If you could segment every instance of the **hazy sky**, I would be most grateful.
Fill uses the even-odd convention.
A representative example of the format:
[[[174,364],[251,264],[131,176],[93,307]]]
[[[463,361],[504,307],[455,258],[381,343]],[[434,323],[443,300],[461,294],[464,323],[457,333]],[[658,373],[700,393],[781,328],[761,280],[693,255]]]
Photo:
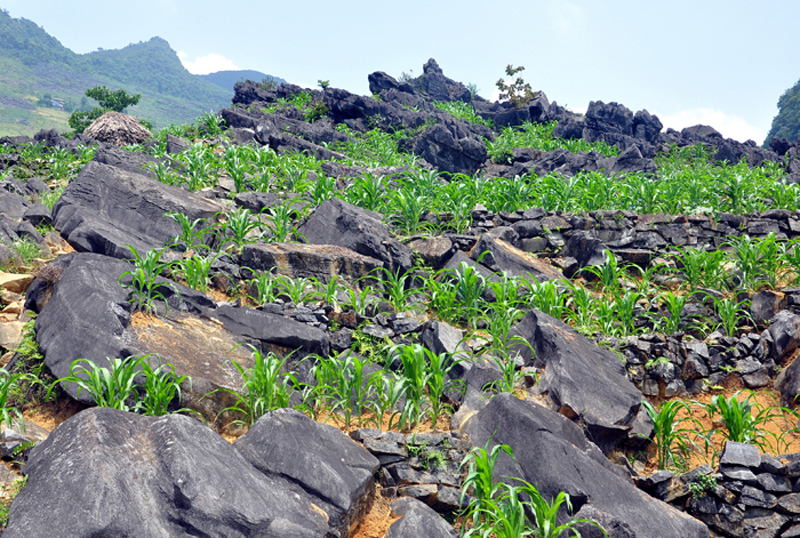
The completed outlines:
[[[33,20],[69,48],[80,53],[121,47],[158,36],[167,40],[190,71],[200,74],[225,69],[253,69],[313,87],[319,79],[360,94],[368,94],[367,74],[380,69],[396,77],[403,71],[419,75],[426,60],[433,56],[451,79],[475,83],[484,97],[491,97],[507,63],[526,66],[523,78],[556,102],[582,112],[592,100],[620,102],[633,110],[645,109],[658,115],[666,126],[678,128],[705,122],[729,137],[762,143],[777,111],[777,99],[800,78],[800,0],[669,0],[508,0],[501,2],[410,0],[403,2],[348,0],[328,2],[304,0],[276,1],[141,0],[126,3],[106,0],[0,0],[0,6],[15,16]]]

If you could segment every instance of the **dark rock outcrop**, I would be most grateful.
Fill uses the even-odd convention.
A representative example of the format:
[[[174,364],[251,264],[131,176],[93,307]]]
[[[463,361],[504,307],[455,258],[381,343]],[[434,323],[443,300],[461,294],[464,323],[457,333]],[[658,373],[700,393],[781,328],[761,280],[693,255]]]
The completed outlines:
[[[315,505],[318,499],[308,494],[300,495],[283,481],[259,472],[239,451],[199,421],[185,416],[149,417],[103,408],[85,410],[59,426],[46,441],[34,449],[25,470],[29,481],[15,501],[10,513],[9,524],[4,533],[7,537],[40,536],[87,538],[102,536],[180,536],[188,535],[214,537],[326,537],[331,530],[324,514]],[[75,517],[78,509],[82,517]]]
[[[513,449],[516,461],[501,455],[495,468],[495,478],[517,477],[535,485],[545,499],[552,499],[562,490],[570,495],[574,513],[580,517],[586,515],[589,507],[601,514],[607,530],[620,529],[611,538],[652,537],[655,528],[660,538],[706,538],[710,535],[704,524],[637,489],[629,480],[626,472],[605,458],[596,446],[586,440],[580,428],[566,418],[533,403],[520,400],[508,394],[502,394],[494,397],[484,409],[468,420],[463,429],[476,446],[507,444]],[[565,512],[561,517],[565,521],[569,516]]]

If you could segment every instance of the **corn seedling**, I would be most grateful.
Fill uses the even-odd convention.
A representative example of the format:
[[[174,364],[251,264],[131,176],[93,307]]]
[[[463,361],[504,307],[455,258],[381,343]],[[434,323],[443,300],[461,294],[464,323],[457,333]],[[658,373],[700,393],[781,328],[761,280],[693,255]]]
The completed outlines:
[[[162,286],[169,286],[179,298],[179,293],[175,285],[169,282],[158,283],[159,276],[170,264],[159,261],[166,247],[160,250],[150,249],[142,256],[130,245],[126,245],[134,256],[134,269],[121,274],[119,278],[119,285],[128,291],[128,300],[133,299],[137,308],[143,311],[155,314],[157,310],[155,301],[161,299],[165,304],[165,316],[169,307],[167,299],[159,289]]]
[[[123,359],[116,358],[112,359],[106,358],[110,368],[102,367],[87,359],[78,359],[72,362],[69,369],[69,375],[56,380],[50,387],[47,394],[48,398],[56,385],[62,382],[75,384],[78,388],[78,397],[84,390],[90,395],[97,406],[135,412],[139,410],[142,405],[137,400],[135,377],[139,374],[142,357],[130,356]]]
[[[642,404],[655,429],[651,440],[657,447],[656,460],[659,469],[677,468],[684,471],[688,465],[688,459],[691,448],[687,436],[692,431],[682,427],[683,423],[690,421],[690,410],[687,403],[679,400],[664,401],[658,410],[647,401],[643,399]],[[678,416],[682,410],[686,415],[679,418]]]
[[[234,424],[240,424],[248,428],[267,412],[276,409],[289,407],[291,397],[300,386],[293,372],[284,373],[282,370],[289,357],[280,358],[272,352],[263,354],[252,346],[248,346],[252,350],[253,364],[252,368],[246,368],[233,360],[232,362],[242,379],[242,386],[241,393],[231,389],[216,389],[231,394],[238,400],[234,405],[224,409],[220,414],[231,410],[243,417],[235,420]]]

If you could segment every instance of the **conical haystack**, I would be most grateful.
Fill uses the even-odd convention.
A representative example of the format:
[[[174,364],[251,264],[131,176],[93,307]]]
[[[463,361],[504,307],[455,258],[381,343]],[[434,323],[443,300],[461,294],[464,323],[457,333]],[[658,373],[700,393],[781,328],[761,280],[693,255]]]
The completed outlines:
[[[136,118],[122,113],[112,111],[104,114],[95,120],[90,126],[86,128],[83,134],[89,137],[103,142],[117,145],[138,144],[143,143],[152,136],[149,130],[142,125]]]

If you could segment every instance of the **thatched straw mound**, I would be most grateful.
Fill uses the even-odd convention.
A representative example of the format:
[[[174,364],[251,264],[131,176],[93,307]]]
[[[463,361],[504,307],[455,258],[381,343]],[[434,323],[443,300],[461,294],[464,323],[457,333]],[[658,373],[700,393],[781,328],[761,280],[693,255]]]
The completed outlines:
[[[90,126],[86,128],[83,134],[89,137],[103,142],[117,145],[138,144],[143,143],[153,135],[135,118],[126,114],[111,111],[104,114],[95,120]]]

